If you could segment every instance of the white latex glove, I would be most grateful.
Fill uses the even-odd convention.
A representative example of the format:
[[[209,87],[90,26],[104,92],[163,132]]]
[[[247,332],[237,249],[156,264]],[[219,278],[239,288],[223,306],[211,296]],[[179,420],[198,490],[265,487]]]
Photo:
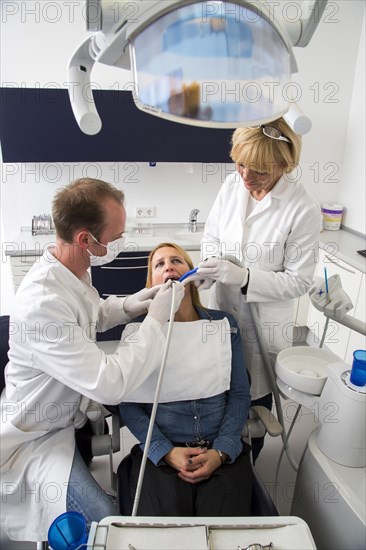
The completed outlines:
[[[200,291],[206,290],[212,287],[215,282],[214,280],[207,278],[203,278],[202,276],[193,282],[197,288],[199,292]],[[198,272],[197,275],[199,275]]]
[[[197,275],[199,275],[204,278],[209,278],[215,281],[218,281],[226,285],[243,287],[247,284],[248,278],[248,268],[238,266],[231,262],[231,261],[218,258],[209,258],[209,259],[199,263]]]
[[[172,289],[172,285],[175,284],[175,294],[174,313],[177,311],[184,296],[184,285],[177,281],[170,280],[163,284],[160,288],[149,308],[148,315],[150,315],[159,322],[163,324],[169,320],[173,294]]]
[[[160,289],[161,285],[158,285],[151,288],[145,288],[127,297],[124,302],[123,307],[126,314],[131,318],[135,317],[144,313],[147,311],[153,299]]]

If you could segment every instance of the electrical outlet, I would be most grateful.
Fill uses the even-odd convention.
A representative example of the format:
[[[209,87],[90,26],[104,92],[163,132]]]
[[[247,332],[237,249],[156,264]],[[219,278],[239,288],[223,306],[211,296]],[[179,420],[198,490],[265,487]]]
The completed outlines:
[[[155,207],[136,207],[135,210],[135,217],[138,218],[151,218],[155,217]]]

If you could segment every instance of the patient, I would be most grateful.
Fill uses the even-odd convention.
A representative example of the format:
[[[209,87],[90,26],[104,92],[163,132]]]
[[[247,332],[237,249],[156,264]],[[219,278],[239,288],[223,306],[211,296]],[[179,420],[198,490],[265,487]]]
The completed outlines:
[[[248,446],[241,439],[241,431],[247,419],[250,402],[249,384],[243,358],[240,332],[233,317],[221,311],[205,309],[201,304],[196,286],[188,282],[180,307],[176,313],[166,369],[164,375],[138,509],[138,515],[156,516],[250,516],[252,477]],[[121,403],[120,412],[124,422],[140,443],[132,448],[132,468],[130,480],[131,499],[135,493],[139,472],[158,376],[151,377],[139,390],[128,396],[128,402]],[[194,266],[189,255],[176,244],[162,243],[151,252],[149,258],[147,287],[158,285],[170,279],[178,279]],[[143,319],[143,315],[126,327],[123,338],[138,338],[138,325]]]

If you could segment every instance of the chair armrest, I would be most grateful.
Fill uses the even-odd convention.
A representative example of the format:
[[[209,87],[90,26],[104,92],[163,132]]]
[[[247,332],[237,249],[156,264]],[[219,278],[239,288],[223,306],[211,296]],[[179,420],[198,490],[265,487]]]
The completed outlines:
[[[92,429],[93,435],[103,435],[105,431],[104,428],[104,423],[106,412],[107,412],[103,406],[98,403],[94,401],[90,401],[87,408],[85,412],[86,416],[90,422]]]
[[[281,425],[277,419],[270,410],[265,407],[261,406],[253,406],[252,409],[269,434],[274,437],[279,436],[283,430]]]
[[[281,425],[271,411],[265,407],[261,406],[252,406],[249,411],[249,417],[243,428],[241,436],[245,439],[248,438],[254,438],[263,437],[267,431],[273,437],[282,434],[282,427]]]

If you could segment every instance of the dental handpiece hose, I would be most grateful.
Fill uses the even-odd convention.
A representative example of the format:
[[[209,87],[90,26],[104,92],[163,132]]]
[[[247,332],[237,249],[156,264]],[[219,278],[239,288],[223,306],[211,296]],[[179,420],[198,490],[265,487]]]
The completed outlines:
[[[172,287],[172,299],[166,343],[161,366],[157,383],[151,415],[142,459],[133,505],[132,516],[136,516],[138,508],[142,486],[148,453],[149,451],[152,434],[159,401],[160,392],[166,366],[170,343],[174,320],[175,311],[174,310],[176,288],[173,280]]]
[[[257,337],[259,346],[269,380],[272,388],[278,419],[282,427],[281,437],[287,458],[294,471],[297,472],[298,466],[287,444],[288,443],[279,393],[274,373],[269,357],[265,342],[264,342],[262,334],[259,332],[260,322],[257,312],[254,305],[250,303],[249,308],[253,318],[255,330]]]

